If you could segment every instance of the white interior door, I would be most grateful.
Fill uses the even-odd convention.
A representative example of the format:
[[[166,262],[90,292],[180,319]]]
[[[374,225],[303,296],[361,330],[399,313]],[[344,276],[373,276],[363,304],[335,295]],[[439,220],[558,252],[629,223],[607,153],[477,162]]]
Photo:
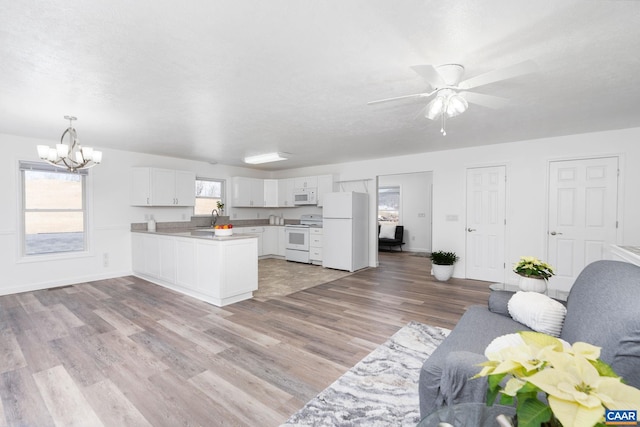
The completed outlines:
[[[548,243],[548,261],[556,269],[556,276],[552,277],[550,284],[559,290],[568,291],[579,273],[588,263],[605,258],[608,245],[616,243],[617,225],[618,157],[613,157],[601,158],[550,162],[549,183]]]
[[[467,221],[466,258],[466,278],[498,282],[503,282],[505,271],[504,249],[505,243],[506,167],[502,166],[474,168],[467,169],[467,212],[466,217]]]

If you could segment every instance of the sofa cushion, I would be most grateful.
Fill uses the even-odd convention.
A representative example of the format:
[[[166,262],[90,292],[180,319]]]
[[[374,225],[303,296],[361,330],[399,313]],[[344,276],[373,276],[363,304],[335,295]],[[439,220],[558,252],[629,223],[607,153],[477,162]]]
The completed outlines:
[[[477,374],[481,368],[475,365],[486,360],[484,356],[484,350],[493,339],[499,336],[523,330],[532,330],[507,316],[490,312],[486,306],[477,305],[469,307],[456,326],[448,336],[425,362],[421,370],[419,383],[420,397],[420,409],[422,418],[440,406],[450,404],[460,398],[462,392],[459,390],[460,370],[472,369]],[[461,353],[459,356],[469,360],[473,359],[472,367],[454,369],[449,359],[455,352],[464,352],[464,357]],[[473,394],[486,392],[486,382],[479,381],[473,384]],[[445,383],[446,378],[456,383],[454,384]],[[449,367],[445,374],[445,368],[449,360]]]
[[[513,319],[528,326],[535,331],[545,333],[557,337],[560,335],[567,310],[563,305],[547,296],[536,292],[524,292],[520,291],[511,297],[508,303],[508,307],[509,313]]]

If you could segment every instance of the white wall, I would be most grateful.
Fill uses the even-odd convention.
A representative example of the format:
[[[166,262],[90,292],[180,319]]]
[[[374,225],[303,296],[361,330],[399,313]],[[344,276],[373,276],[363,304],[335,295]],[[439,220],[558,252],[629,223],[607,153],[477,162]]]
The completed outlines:
[[[467,167],[506,165],[508,178],[507,191],[506,283],[515,284],[517,276],[510,271],[510,266],[516,262],[521,255],[531,255],[546,258],[546,233],[547,185],[548,163],[553,160],[614,155],[621,156],[619,231],[618,244],[640,245],[640,199],[639,195],[640,167],[640,128],[629,129],[534,140],[371,160],[286,171],[282,174],[288,176],[330,173],[338,175],[340,180],[348,181],[355,180],[374,181],[376,176],[423,171],[433,171],[433,250],[456,251],[462,258],[457,264],[454,273],[454,277],[465,277],[465,178]],[[377,254],[373,242],[370,249],[370,266],[377,266]],[[371,197],[371,223],[375,224],[375,197]],[[460,221],[446,221],[447,215],[456,215]],[[372,227],[370,239],[374,242],[376,230]],[[369,188],[370,194],[375,194],[375,188]]]
[[[400,186],[400,212],[399,225],[404,225],[404,246],[402,250],[420,252],[430,252],[432,239],[431,230],[431,192],[433,177],[432,172],[423,172],[419,173],[406,173],[378,176],[378,186]]]
[[[200,176],[228,179],[232,176],[289,177],[332,173],[339,181],[352,181],[344,185],[350,190],[367,191],[374,196],[370,198],[371,226],[370,266],[377,265],[377,242],[375,182],[380,175],[433,171],[433,249],[454,250],[462,257],[453,274],[457,277],[465,277],[465,168],[502,164],[508,168],[506,261],[508,266],[516,262],[520,255],[546,256],[546,181],[549,160],[608,155],[621,155],[620,219],[619,244],[640,244],[640,199],[637,192],[640,175],[640,128],[624,130],[577,135],[381,159],[313,167],[268,174],[253,170],[164,157],[104,149],[104,163],[91,170],[89,185],[93,188],[92,221],[89,225],[92,245],[89,256],[81,259],[75,258],[22,263],[19,256],[19,188],[18,160],[37,160],[35,146],[41,143],[53,145],[53,141],[0,134],[0,148],[5,155],[0,161],[0,199],[4,201],[0,214],[0,268],[4,274],[0,294],[29,290],[131,274],[130,222],[144,222],[145,215],[153,215],[159,221],[180,221],[191,216],[191,208],[149,208],[129,206],[129,169],[133,166],[152,166],[194,171]],[[286,217],[298,218],[302,211],[282,210]],[[262,210],[241,210],[242,217],[254,215]],[[448,214],[458,215],[459,222],[445,221]],[[109,267],[103,267],[103,256],[106,252],[109,258]],[[508,273],[508,283],[515,283],[515,275]]]
[[[56,140],[44,140],[0,134],[0,150],[10,155],[3,156],[0,165],[0,199],[4,201],[0,213],[0,268],[3,278],[0,288],[0,295],[131,274],[131,250],[130,223],[135,222],[145,222],[146,216],[151,215],[158,221],[181,221],[190,219],[194,209],[187,207],[133,207],[129,205],[130,168],[134,166],[151,166],[171,169],[195,171],[198,176],[227,179],[227,186],[232,175],[262,177],[264,173],[253,170],[179,159],[104,149],[103,163],[91,169],[87,183],[92,193],[88,230],[90,237],[89,254],[81,257],[71,254],[54,259],[43,260],[31,256],[29,261],[21,258],[19,253],[20,237],[19,196],[21,189],[18,168],[18,160],[37,160],[36,145],[41,144],[53,145]],[[104,267],[104,253],[108,258],[108,266]]]

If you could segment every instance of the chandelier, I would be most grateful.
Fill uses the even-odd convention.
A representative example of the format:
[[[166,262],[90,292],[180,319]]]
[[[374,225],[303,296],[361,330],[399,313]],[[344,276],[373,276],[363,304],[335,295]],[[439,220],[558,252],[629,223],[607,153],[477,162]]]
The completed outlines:
[[[65,120],[69,120],[69,126],[62,135],[59,144],[55,144],[55,149],[45,145],[38,145],[37,150],[40,158],[57,167],[64,168],[71,172],[74,172],[81,169],[87,169],[101,163],[102,157],[102,152],[89,147],[83,147],[80,145],[76,130],[72,127],[73,121],[78,119],[73,116],[64,116]],[[65,142],[65,138],[68,134],[68,142]]]
[[[435,120],[440,116],[442,122],[440,131],[444,137],[446,134],[446,118],[454,117],[466,111],[468,107],[468,102],[464,97],[451,88],[444,88],[436,91],[436,96],[428,105],[425,113],[425,117],[431,120]]]

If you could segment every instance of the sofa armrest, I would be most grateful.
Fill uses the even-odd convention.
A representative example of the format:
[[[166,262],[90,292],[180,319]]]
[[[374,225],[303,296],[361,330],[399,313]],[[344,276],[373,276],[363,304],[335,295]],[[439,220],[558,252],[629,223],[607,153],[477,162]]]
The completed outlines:
[[[508,303],[511,298],[515,293],[515,292],[500,290],[492,290],[489,296],[488,304],[488,308],[491,312],[509,317],[511,317],[508,310]]]

